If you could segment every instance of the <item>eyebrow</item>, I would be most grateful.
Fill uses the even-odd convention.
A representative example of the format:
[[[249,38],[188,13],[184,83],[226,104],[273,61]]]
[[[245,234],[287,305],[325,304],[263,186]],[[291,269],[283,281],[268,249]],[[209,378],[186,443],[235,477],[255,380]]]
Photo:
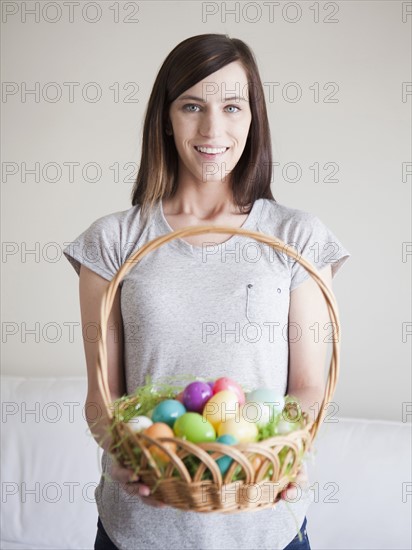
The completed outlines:
[[[178,101],[189,100],[193,100],[198,101],[203,103],[207,102],[202,98],[195,96],[189,95],[185,95],[179,98],[178,97]],[[238,100],[247,102],[247,100],[242,97],[236,96],[229,96],[231,97],[226,97],[224,101],[225,102],[233,100]]]

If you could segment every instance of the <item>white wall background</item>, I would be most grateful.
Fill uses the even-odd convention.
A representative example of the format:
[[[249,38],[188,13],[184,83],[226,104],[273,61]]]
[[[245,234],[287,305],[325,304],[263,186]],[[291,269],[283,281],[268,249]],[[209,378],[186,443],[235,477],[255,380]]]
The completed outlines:
[[[411,3],[394,1],[283,2],[270,8],[262,2],[100,2],[74,6],[72,14],[63,2],[3,2],[2,205],[2,373],[19,375],[77,375],[86,373],[81,334],[77,275],[62,254],[62,249],[100,216],[130,207],[130,192],[139,159],[143,114],[157,71],[169,51],[187,36],[217,31],[244,40],[255,52],[265,87],[276,167],[273,184],[274,196],[280,203],[314,213],[330,228],[353,255],[334,281],[342,325],[341,371],[334,400],[339,407],[339,415],[402,420],[402,407],[411,402],[410,339],[403,331],[411,330],[410,289],[411,255],[403,257],[403,247],[410,247],[410,205],[411,169],[410,146],[412,88],[410,71]],[[89,163],[97,163],[102,174],[97,182],[90,181],[97,172],[91,167],[82,173]],[[324,166],[327,162],[336,167],[335,182],[326,180],[332,169]],[[93,103],[95,88],[88,85],[95,82],[102,97]],[[74,82],[74,98],[70,98],[68,82]],[[314,179],[315,163],[319,163],[319,182]],[[296,173],[290,163],[296,163],[301,173],[295,182]],[[67,163],[75,163],[72,177]],[[39,175],[23,172],[36,168]],[[296,88],[302,96],[294,102]],[[36,14],[24,13],[24,5]],[[224,12],[237,8],[237,15]]]

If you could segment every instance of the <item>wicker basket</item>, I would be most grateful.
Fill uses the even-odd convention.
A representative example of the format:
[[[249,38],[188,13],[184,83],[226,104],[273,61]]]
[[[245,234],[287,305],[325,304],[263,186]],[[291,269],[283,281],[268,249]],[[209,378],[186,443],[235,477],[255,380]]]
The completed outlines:
[[[302,464],[304,453],[309,450],[325,415],[325,405],[332,399],[339,371],[339,329],[337,305],[333,295],[312,265],[278,238],[240,228],[208,225],[185,227],[150,241],[129,257],[113,278],[105,292],[101,302],[100,319],[102,336],[99,341],[97,363],[98,383],[109,421],[113,423],[112,432],[113,443],[110,450],[120,464],[137,467],[140,480],[151,488],[153,497],[170,506],[184,510],[208,513],[234,513],[246,510],[258,510],[273,507],[279,500],[281,491],[294,480]],[[150,252],[175,239],[205,233],[222,233],[242,235],[253,238],[297,260],[309,273],[318,285],[326,301],[330,318],[336,329],[324,398],[314,421],[310,420],[307,413],[302,412],[301,428],[286,435],[278,435],[258,442],[229,445],[213,442],[195,444],[179,438],[165,438],[153,439],[142,433],[133,432],[126,422],[113,422],[113,402],[109,391],[107,361],[107,323],[117,289],[122,279],[133,267],[140,260]],[[171,458],[165,469],[161,472],[149,449],[153,444]],[[215,460],[223,455],[230,456],[233,462],[223,477]],[[199,465],[195,474],[191,476],[183,460],[190,455],[198,457]],[[261,465],[256,471],[250,459],[257,455],[261,458]],[[235,470],[239,471],[239,466],[244,470],[243,480],[233,480]],[[176,443],[176,453],[163,446],[162,442]],[[201,478],[206,470],[210,470],[213,479],[206,480]],[[138,462],[134,451],[136,448],[140,449]],[[283,450],[283,464],[279,459],[279,453]],[[267,477],[268,470],[272,474]]]

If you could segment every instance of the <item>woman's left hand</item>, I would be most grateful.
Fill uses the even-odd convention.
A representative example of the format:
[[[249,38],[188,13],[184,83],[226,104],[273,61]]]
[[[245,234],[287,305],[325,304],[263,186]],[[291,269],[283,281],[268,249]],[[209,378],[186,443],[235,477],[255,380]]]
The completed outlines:
[[[306,465],[303,463],[300,469],[294,482],[289,483],[281,492],[281,498],[287,501],[291,501],[293,502],[300,497],[302,491],[306,490],[308,485],[308,477]]]

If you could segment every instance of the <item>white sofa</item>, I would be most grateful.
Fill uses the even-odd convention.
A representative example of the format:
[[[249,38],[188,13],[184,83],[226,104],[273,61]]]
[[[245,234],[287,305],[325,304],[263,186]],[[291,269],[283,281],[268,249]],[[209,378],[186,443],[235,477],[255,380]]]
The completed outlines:
[[[86,392],[86,379],[77,377],[49,378],[30,378],[2,376],[1,480],[2,484],[1,549],[93,549],[96,530],[97,514],[94,498],[94,490],[100,478],[100,450],[88,430],[83,408]],[[411,549],[411,504],[412,500],[411,447],[411,424],[346,418],[339,418],[337,423],[323,424],[315,443],[317,452],[315,461],[308,464],[314,501],[309,510],[307,528],[312,550],[346,550]]]

